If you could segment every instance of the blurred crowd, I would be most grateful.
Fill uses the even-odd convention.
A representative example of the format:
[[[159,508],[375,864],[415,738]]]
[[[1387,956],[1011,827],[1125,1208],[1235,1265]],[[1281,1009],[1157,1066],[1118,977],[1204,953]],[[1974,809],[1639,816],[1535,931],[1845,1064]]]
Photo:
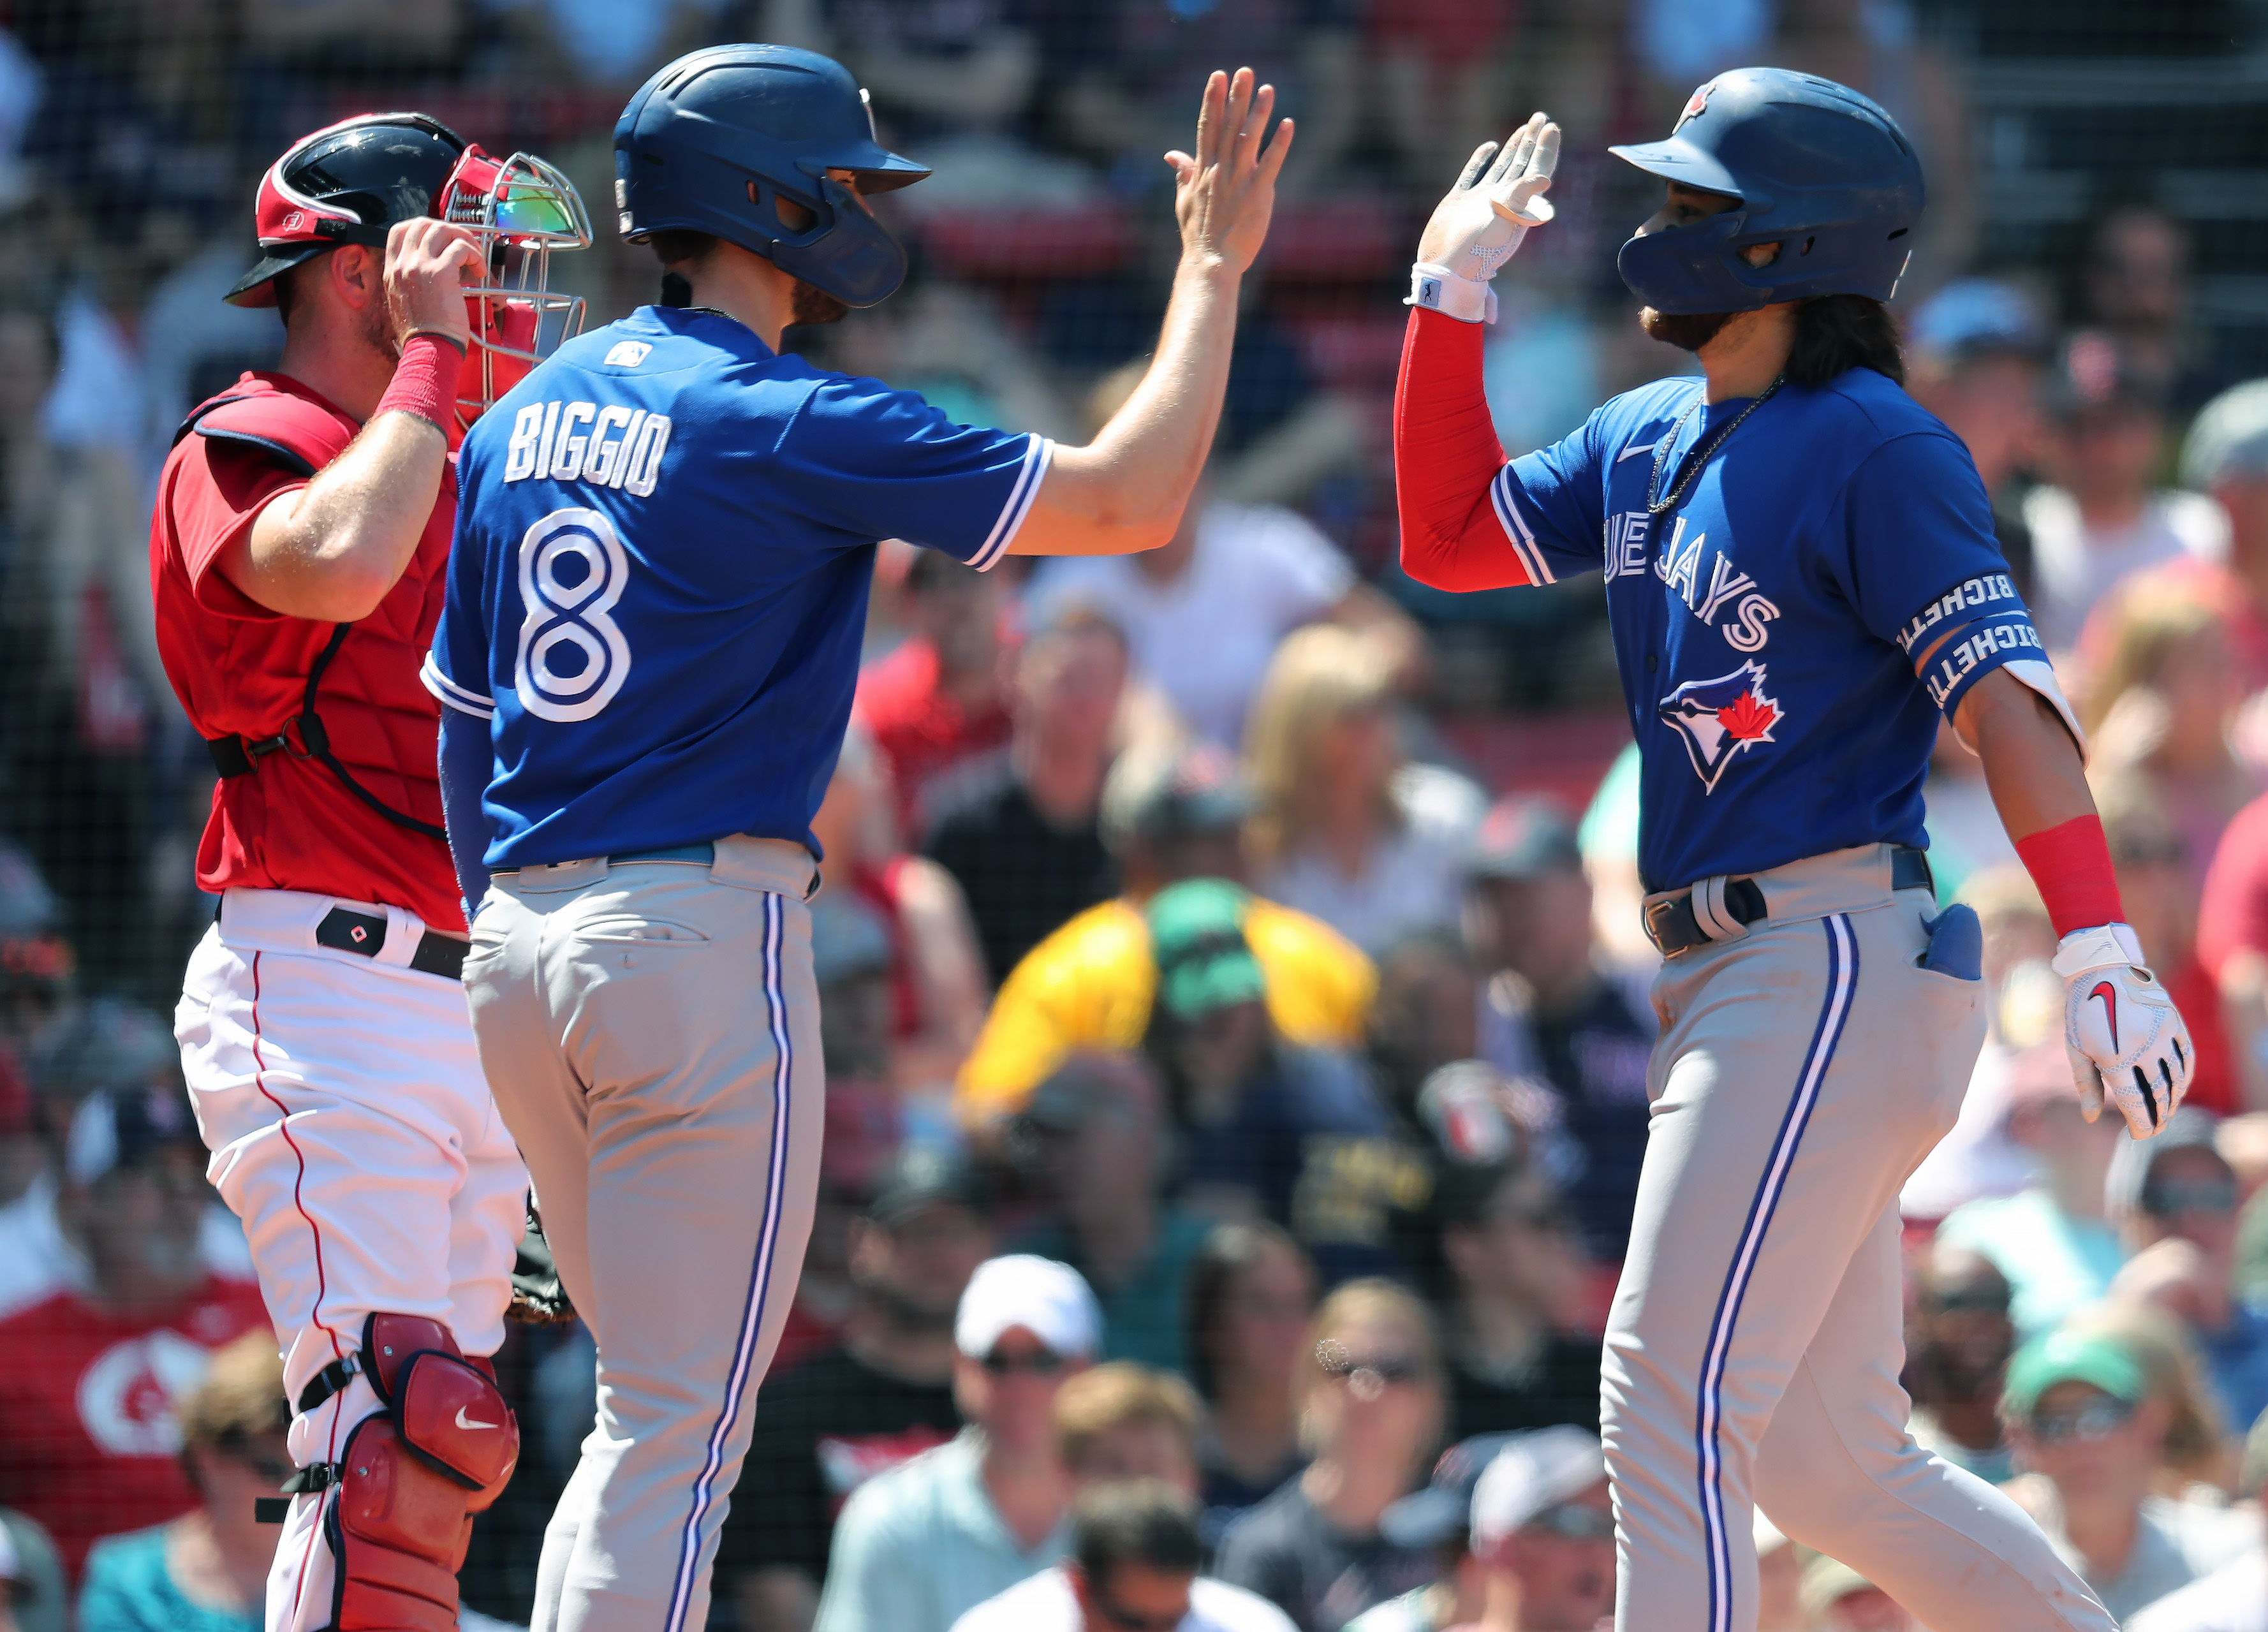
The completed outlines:
[[[278,349],[274,319],[228,307],[259,171],[297,134],[373,105],[422,107],[492,148],[540,151],[604,203],[613,114],[650,67],[705,39],[773,38],[836,51],[870,89],[882,134],[938,174],[884,202],[916,265],[891,304],[799,339],[819,362],[919,389],[961,419],[1076,437],[1131,389],[1170,268],[1166,168],[1206,68],[1251,62],[1302,125],[1205,484],[1172,543],[1145,556],[976,572],[894,542],[881,548],[854,724],[815,827],[827,856],[813,921],[829,1094],[818,1225],[721,1544],[714,1625],[751,1632],[1016,1627],[1585,1629],[1611,1608],[1613,1549],[1598,1442],[1599,1332],[1625,1245],[1646,1123],[1650,952],[1638,931],[1637,790],[1595,584],[1452,599],[1398,574],[1384,452],[1414,226],[1474,143],[1540,102],[1568,128],[1556,223],[1505,271],[1485,366],[1507,452],[1555,439],[1609,393],[1682,366],[1635,329],[1611,255],[1649,205],[1603,144],[1660,133],[1697,78],[1747,59],[1812,68],[1871,92],[1907,125],[1930,168],[1932,205],[1900,312],[1914,394],[1967,443],[1992,492],[2003,549],[2091,733],[2090,767],[2129,915],[2200,1047],[2192,1106],[2149,1145],[2080,1119],[2060,1048],[2053,934],[1971,760],[1948,734],[1928,790],[1937,880],[1984,919],[1992,1033],[1958,1128],[1907,1186],[1909,1384],[1918,1436],[2034,1512],[2117,1615],[2161,1632],[2267,1611],[2268,1081],[2268,395],[2198,318],[2192,224],[2117,196],[2055,262],[1980,269],[1972,136],[1955,58],[1899,0],[15,0],[0,7],[0,1628],[250,1628],[274,1535],[250,1511],[286,1471],[280,1374],[239,1229],[212,1197],[166,1016],[210,905],[190,880],[211,774],[166,687],[151,635],[145,535],[151,482],[183,411]],[[497,1361],[530,1450],[467,1561],[467,1626],[526,1617],[541,1526],[592,1418],[591,1342],[574,1327],[517,1329]],[[1766,1632],[1909,1626],[1883,1593],[1758,1521]],[[652,261],[603,239],[561,270],[601,321],[655,296]]]

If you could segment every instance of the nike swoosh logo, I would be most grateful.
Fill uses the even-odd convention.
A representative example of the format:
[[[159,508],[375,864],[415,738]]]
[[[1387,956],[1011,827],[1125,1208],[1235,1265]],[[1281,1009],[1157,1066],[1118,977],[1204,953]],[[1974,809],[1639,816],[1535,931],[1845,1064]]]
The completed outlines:
[[[2115,987],[2108,980],[2098,983],[2088,995],[2091,998],[2100,998],[2103,1003],[2110,1034],[2110,1044],[2114,1055],[2119,1051],[2116,1008],[2117,995]]]
[[[499,1428],[500,1424],[468,1419],[464,1407],[460,1405],[455,1417],[455,1425],[461,1430],[492,1430]]]

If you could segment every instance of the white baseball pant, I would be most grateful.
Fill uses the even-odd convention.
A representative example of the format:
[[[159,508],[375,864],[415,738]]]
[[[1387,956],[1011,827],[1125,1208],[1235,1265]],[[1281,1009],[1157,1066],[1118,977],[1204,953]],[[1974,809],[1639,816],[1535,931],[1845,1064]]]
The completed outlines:
[[[497,874],[476,917],[465,977],[481,1053],[500,1106],[527,1158],[561,1279],[597,1343],[597,1418],[545,1537],[533,1621],[534,1632],[695,1632],[706,1624],[716,1537],[751,1435],[755,1397],[788,1315],[811,1226],[822,1131],[824,1084],[806,897],[814,864],[801,846],[737,835],[717,841],[713,862],[585,860]]]
[[[407,967],[426,924],[406,910],[294,892],[232,889],[188,964],[175,1027],[193,1103],[211,1157],[208,1177],[242,1221],[285,1364],[286,1391],[293,1400],[329,1362],[359,1348],[365,1316],[377,1311],[428,1317],[447,1324],[468,1356],[490,1356],[500,1345],[517,1245],[524,1229],[526,1173],[481,1073],[462,985]],[[329,1621],[334,1573],[319,1521],[335,1490],[295,1497],[269,1583],[267,1632],[312,1632]],[[345,1389],[292,1422],[289,1444],[297,1466],[334,1461],[352,1427],[380,1408],[366,1379],[357,1374]],[[315,926],[336,906],[387,921],[383,948],[372,958],[316,945]]]
[[[2020,1509],[1984,1482],[1919,1449],[1906,1431],[1896,1195],[1906,1177],[1954,1123],[1984,1035],[1979,983],[1918,967],[1934,905],[1926,889],[1892,893],[1889,847],[1871,845],[1811,858],[1755,876],[1771,912],[1740,937],[1698,947],[1666,961],[1653,994],[1663,1027],[1649,1072],[1652,1120],[1629,1250],[1605,1342],[1602,1414],[1618,1527],[1617,1632],[1754,1632],[1758,1607],[1751,1511],[1758,1504],[1783,1532],[1854,1567],[1936,1632],[2112,1632],[2113,1621]]]

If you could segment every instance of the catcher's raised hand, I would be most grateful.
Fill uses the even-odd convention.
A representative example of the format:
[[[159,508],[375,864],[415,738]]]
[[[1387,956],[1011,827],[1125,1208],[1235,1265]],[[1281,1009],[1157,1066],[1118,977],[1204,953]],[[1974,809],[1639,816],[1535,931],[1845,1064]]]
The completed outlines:
[[[2066,1043],[2084,1115],[2095,1121],[2106,1095],[2124,1115],[2135,1139],[2149,1138],[2162,1129],[2184,1096],[2193,1075],[2196,1051],[2183,1018],[2161,984],[2145,965],[2133,930],[2123,923],[2073,931],[2064,937],[2052,966],[2067,981]]]
[[[1479,321],[1488,314],[1488,283],[1519,246],[1529,228],[1552,219],[1553,209],[1547,196],[1562,142],[1559,128],[1539,110],[1504,143],[1484,143],[1474,154],[1454,187],[1436,208],[1421,235],[1410,304],[1430,306],[1467,321]]]

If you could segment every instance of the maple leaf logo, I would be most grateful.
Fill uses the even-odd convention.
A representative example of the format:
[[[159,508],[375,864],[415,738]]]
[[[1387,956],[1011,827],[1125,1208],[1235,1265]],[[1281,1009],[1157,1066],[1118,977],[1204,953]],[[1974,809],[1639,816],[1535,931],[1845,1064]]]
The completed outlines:
[[[1764,665],[1750,660],[1731,673],[1683,683],[1658,703],[1658,717],[1682,738],[1705,791],[1713,791],[1730,764],[1745,750],[1774,740],[1773,731],[1786,719],[1785,708],[1768,694]]]
[[[1742,693],[1732,704],[1716,710],[1716,717],[1730,738],[1742,742],[1769,740],[1771,727],[1780,716],[1777,706],[1752,690]]]

